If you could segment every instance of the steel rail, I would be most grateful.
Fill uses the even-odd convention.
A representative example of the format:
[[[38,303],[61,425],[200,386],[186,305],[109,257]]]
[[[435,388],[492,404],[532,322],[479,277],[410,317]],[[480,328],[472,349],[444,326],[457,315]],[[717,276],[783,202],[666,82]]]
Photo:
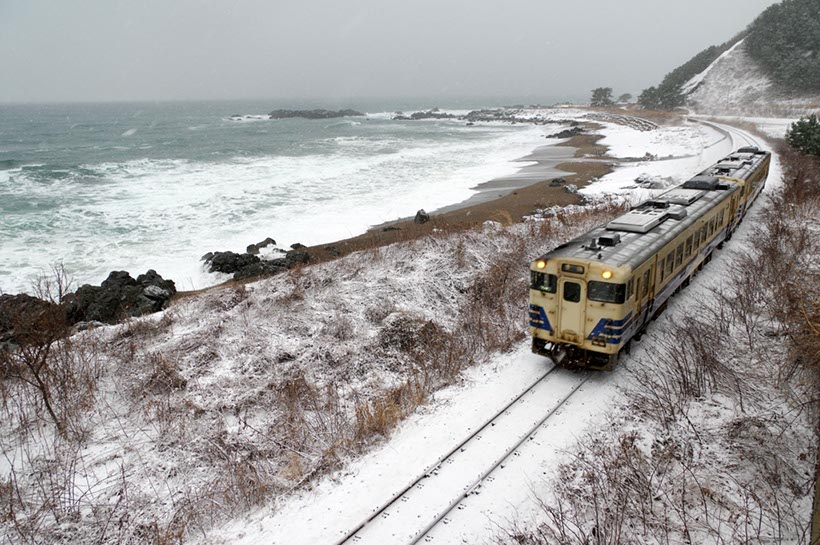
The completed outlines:
[[[532,383],[512,400],[457,445],[428,466],[422,473],[379,507],[366,519],[360,523],[333,544],[342,545],[350,540],[371,522],[383,513],[391,506],[424,479],[428,477],[448,459],[458,452],[468,443],[490,426],[514,405],[521,401],[524,396],[531,391],[559,367],[554,366]]]

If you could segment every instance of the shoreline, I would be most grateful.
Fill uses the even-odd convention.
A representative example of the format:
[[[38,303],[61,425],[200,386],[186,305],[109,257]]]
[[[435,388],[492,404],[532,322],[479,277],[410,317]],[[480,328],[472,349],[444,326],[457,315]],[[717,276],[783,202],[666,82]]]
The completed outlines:
[[[310,256],[310,264],[317,264],[337,259],[351,253],[415,239],[437,232],[456,232],[468,230],[489,221],[509,225],[522,221],[524,216],[532,214],[536,209],[579,204],[584,200],[582,195],[565,191],[565,185],[573,184],[580,189],[612,171],[613,159],[604,157],[607,148],[597,143],[603,136],[594,132],[601,126],[593,122],[584,122],[585,133],[552,144],[536,146],[532,151],[513,162],[536,162],[531,165],[524,165],[514,173],[480,183],[472,188],[478,192],[466,199],[429,212],[430,221],[417,225],[412,217],[400,218],[372,226],[364,233],[330,242],[301,248]],[[195,290],[179,291],[174,299],[182,298],[220,287],[249,283],[265,277],[254,277],[240,280],[229,280]],[[567,184],[555,187],[549,186],[550,181],[559,177],[566,178]]]

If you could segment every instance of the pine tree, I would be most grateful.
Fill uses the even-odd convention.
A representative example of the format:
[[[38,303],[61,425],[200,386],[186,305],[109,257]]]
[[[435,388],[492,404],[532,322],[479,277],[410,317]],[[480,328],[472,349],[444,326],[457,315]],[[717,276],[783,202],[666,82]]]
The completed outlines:
[[[606,87],[604,88],[597,88],[592,91],[591,106],[610,106],[614,104],[612,100],[612,88]]]
[[[633,97],[633,95],[629,93],[622,93],[618,98],[618,102],[621,103],[626,103],[630,101]]]
[[[655,86],[651,86],[643,91],[638,98],[638,104],[645,109],[655,110],[659,108],[658,94],[658,90]]]
[[[803,118],[791,124],[786,132],[786,141],[791,147],[804,153],[816,156],[820,156],[820,122],[817,115],[812,114],[807,118]]]

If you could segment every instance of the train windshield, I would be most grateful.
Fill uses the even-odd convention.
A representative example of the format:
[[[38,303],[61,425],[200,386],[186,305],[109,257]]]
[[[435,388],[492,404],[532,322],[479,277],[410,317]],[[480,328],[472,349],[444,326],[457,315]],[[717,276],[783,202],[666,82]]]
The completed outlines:
[[[599,302],[612,303],[620,304],[624,302],[626,289],[624,284],[618,284],[594,281],[588,282],[588,299]]]
[[[531,288],[537,290],[548,293],[556,293],[557,285],[557,277],[554,275],[546,273],[531,271]]]

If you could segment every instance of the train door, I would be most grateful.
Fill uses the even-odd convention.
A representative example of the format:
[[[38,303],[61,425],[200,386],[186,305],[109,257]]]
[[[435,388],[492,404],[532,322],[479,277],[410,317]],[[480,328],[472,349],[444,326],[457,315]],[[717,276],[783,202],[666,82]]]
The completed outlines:
[[[559,336],[566,341],[581,343],[585,335],[586,284],[583,280],[572,278],[561,278],[559,282],[560,292],[560,331]]]

